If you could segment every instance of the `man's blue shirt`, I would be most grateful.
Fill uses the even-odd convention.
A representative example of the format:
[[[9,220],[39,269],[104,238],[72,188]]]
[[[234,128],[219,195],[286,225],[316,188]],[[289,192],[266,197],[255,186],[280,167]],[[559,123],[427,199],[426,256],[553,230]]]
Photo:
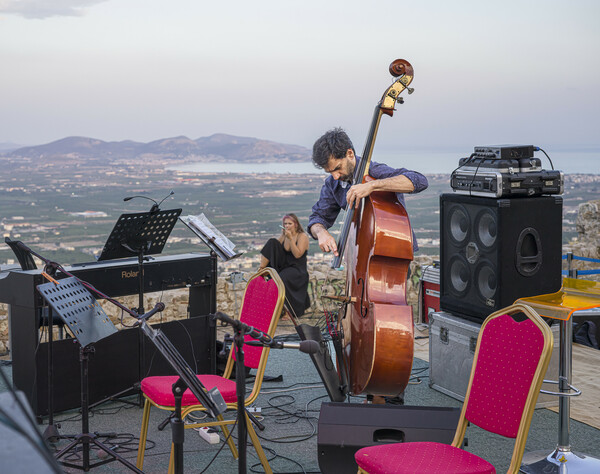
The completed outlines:
[[[327,229],[333,225],[341,209],[346,209],[347,204],[346,197],[346,193],[350,187],[350,183],[335,180],[330,174],[322,186],[319,199],[312,208],[312,212],[309,218],[308,227],[308,232],[312,237],[311,228],[313,224],[320,223]],[[417,172],[403,168],[395,169],[383,164],[371,161],[369,169],[369,175],[376,179],[382,179],[402,175],[406,176],[413,184],[415,189],[412,193],[413,194],[423,191],[428,187],[428,182],[425,176]],[[399,201],[406,210],[404,193],[396,193]],[[413,247],[415,251],[419,249],[413,232]],[[359,158],[358,156],[356,166],[358,167]]]

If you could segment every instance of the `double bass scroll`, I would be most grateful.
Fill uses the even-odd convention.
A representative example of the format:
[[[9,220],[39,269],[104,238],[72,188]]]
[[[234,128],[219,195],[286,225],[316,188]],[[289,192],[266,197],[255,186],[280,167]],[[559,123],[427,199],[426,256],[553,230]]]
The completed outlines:
[[[406,282],[409,266],[413,258],[412,231],[406,211],[394,192],[377,191],[364,198],[355,213],[354,208],[348,209],[338,246],[338,255],[331,266],[338,269],[345,248],[347,280],[346,294],[338,318],[338,331],[342,340],[341,358],[337,357],[343,373],[342,378],[348,380],[349,393],[394,396],[403,392],[409,380],[413,357],[413,325],[412,308],[406,303]],[[414,73],[412,66],[406,60],[398,59],[391,63],[389,70],[396,79],[384,93],[375,110],[363,154],[353,176],[353,185],[373,179],[369,175],[369,166],[380,121],[383,114],[393,116],[395,104],[403,102],[400,95],[412,81]]]
[[[408,61],[401,59],[397,59],[390,64],[389,69],[391,75],[397,78],[393,83],[384,93],[380,101],[375,108],[370,128],[361,157],[361,163],[355,168],[352,184],[360,184],[368,174],[372,155],[380,121],[383,114],[393,116],[396,103],[404,103],[403,98],[399,95],[406,89],[409,95],[415,90],[407,86],[412,82],[414,74],[413,68]],[[349,231],[354,215],[354,208],[348,208],[338,241],[337,245],[338,255],[334,257],[331,263],[331,268],[338,269],[341,267]]]

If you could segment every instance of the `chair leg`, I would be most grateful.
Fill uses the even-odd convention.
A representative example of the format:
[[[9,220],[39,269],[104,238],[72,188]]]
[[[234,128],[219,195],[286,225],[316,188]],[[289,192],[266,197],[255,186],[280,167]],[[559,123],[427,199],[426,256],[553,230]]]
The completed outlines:
[[[145,401],[142,420],[142,424],[140,434],[138,449],[138,453],[136,467],[141,470],[143,469],[144,458],[147,436],[149,421],[151,405],[150,401],[147,398]]]
[[[230,432],[226,425],[224,423],[223,425],[219,425],[224,434],[225,438],[234,458],[234,459],[238,459],[239,455],[236,447],[231,436],[230,437]],[[221,421],[225,421],[223,416],[220,413],[217,417],[217,420]]]
[[[253,445],[261,463],[266,474],[272,474],[273,472],[269,464],[259,439],[253,426],[247,414],[246,415],[247,430]]]

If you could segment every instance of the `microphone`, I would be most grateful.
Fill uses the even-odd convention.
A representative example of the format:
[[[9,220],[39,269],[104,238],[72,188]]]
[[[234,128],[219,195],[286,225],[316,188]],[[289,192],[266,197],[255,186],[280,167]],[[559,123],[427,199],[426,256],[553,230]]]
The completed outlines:
[[[127,202],[135,198],[141,198],[149,200],[153,202],[154,203],[150,211],[152,214],[152,212],[156,212],[160,210],[160,206],[166,199],[174,194],[174,190],[171,190],[167,196],[166,196],[159,202],[149,197],[141,195],[129,196],[124,198],[123,201]]]
[[[129,201],[135,198],[141,198],[146,199],[151,201],[157,206],[160,204],[155,200],[149,197],[141,195],[134,195],[136,196],[132,196],[126,197],[122,200],[125,201]]]
[[[311,340],[305,340],[298,342],[285,342],[273,340],[270,344],[264,344],[259,341],[246,341],[245,344],[252,346],[260,346],[269,347],[273,349],[296,349],[303,353],[312,354],[319,352],[320,345],[317,341]]]
[[[157,205],[158,206],[159,206],[168,198],[173,195],[174,195],[174,191],[172,190],[171,190],[168,195],[163,198]]]
[[[165,307],[166,307],[164,303],[162,302],[157,302],[154,307],[154,308],[138,317],[138,324],[148,319],[155,314],[155,313],[164,311]]]

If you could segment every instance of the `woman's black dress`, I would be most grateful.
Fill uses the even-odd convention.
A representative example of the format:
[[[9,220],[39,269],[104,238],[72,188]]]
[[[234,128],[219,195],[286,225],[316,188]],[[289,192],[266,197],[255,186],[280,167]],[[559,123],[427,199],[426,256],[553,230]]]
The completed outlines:
[[[261,251],[262,255],[269,260],[269,266],[277,271],[285,286],[286,294],[286,306],[293,311],[295,317],[299,317],[303,315],[306,309],[310,307],[310,299],[307,291],[309,278],[307,268],[307,251],[299,258],[295,258],[291,251],[286,251],[279,239],[271,238],[267,242]]]

